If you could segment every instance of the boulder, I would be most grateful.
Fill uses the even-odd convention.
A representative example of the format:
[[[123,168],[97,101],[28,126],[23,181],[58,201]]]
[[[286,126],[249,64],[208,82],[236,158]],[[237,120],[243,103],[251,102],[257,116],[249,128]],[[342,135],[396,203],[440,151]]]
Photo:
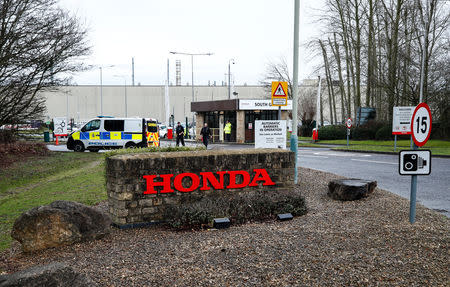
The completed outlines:
[[[358,179],[340,179],[336,180],[329,181],[328,188],[328,194],[331,198],[344,201],[357,200],[368,196],[373,192],[377,185],[377,181],[373,181]]]
[[[63,245],[67,245],[83,241],[96,239],[100,238],[109,233],[111,221],[110,217],[106,214],[94,208],[79,203],[67,201],[56,201],[48,205],[36,207],[22,214],[15,222],[11,234],[12,237],[21,243],[24,252],[29,252]]]
[[[89,279],[86,275],[76,272],[70,267],[60,263],[55,262],[47,265],[39,266],[35,266],[12,274],[0,275],[0,287],[32,287],[45,286],[64,287],[62,286],[81,287],[96,286],[96,284]]]

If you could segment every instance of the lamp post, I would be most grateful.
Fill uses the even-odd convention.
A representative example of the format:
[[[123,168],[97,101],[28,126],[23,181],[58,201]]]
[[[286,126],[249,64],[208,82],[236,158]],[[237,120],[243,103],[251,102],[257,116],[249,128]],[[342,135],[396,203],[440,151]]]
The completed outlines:
[[[114,75],[114,77],[118,77],[124,79],[124,91],[125,107],[125,117],[128,117],[127,108],[127,91],[126,76],[120,75]]]
[[[231,99],[231,76],[230,67],[231,63],[234,64],[235,64],[235,63],[234,59],[230,59],[228,62],[228,99]]]
[[[99,66],[100,76],[100,101],[101,99],[100,107],[101,109],[100,114],[103,115],[103,101],[102,84],[102,72],[103,68],[107,68],[114,67],[114,65],[110,65],[106,66]]]
[[[194,56],[201,56],[205,55],[210,56],[214,54],[212,53],[189,53],[181,52],[169,51],[170,54],[174,54],[185,55],[191,56],[191,72],[192,80],[191,78],[192,96],[192,102],[194,102],[195,101],[194,96],[194,75],[193,60]],[[194,114],[193,116],[193,123],[194,121]]]

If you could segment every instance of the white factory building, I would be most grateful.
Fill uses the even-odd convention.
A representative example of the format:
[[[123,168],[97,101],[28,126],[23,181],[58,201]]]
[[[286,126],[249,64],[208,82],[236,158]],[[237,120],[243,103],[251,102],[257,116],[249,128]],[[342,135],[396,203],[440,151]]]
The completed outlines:
[[[42,93],[46,98],[46,103],[47,109],[45,119],[51,119],[55,117],[66,117],[73,118],[76,122],[85,121],[100,115],[119,117],[138,117],[155,118],[164,123],[166,117],[165,100],[165,91],[166,87],[163,85],[139,86],[101,85],[93,85],[85,86],[82,85],[78,86],[65,86],[56,88],[51,91],[46,91]],[[184,121],[186,117],[192,119],[191,107],[192,97],[192,86],[168,86],[170,112],[169,116],[173,114],[176,121]],[[194,101],[211,101],[228,99],[228,86],[194,86]],[[270,98],[270,92],[267,93],[262,86],[235,86],[234,91],[238,93],[237,96],[230,95],[232,98],[247,99],[265,99]]]

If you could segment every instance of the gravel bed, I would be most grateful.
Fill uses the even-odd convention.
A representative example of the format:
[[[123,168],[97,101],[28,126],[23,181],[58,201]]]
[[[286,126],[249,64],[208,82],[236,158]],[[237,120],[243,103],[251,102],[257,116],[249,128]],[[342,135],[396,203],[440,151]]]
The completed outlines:
[[[114,229],[110,235],[101,240],[29,254],[21,254],[18,243],[0,255],[0,271],[13,272],[34,265],[57,261],[65,263],[86,274],[101,286],[450,286],[449,244],[450,243],[449,218],[418,205],[415,225],[408,224],[409,201],[391,193],[378,189],[368,198],[352,202],[341,202],[330,199],[326,194],[328,181],[340,177],[332,174],[306,169],[300,169],[298,190],[305,196],[309,212],[305,215],[286,222],[249,223],[224,230],[209,230],[176,232],[157,226],[143,229],[121,230]]]

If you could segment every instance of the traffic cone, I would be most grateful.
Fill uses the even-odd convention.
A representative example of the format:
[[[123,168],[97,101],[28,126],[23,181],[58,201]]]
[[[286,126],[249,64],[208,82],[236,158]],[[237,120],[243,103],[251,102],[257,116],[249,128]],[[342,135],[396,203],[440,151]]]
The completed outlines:
[[[56,140],[55,145],[58,145],[59,144],[58,140],[58,136],[56,136]]]

